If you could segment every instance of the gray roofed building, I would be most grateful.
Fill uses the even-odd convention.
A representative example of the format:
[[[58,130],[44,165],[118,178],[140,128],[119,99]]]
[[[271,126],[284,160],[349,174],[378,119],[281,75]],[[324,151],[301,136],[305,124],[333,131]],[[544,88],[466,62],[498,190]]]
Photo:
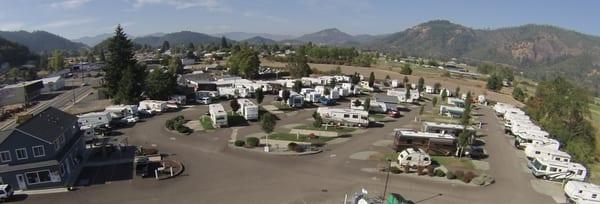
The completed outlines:
[[[58,136],[64,134],[68,131],[72,130],[73,126],[77,125],[78,118],[65,112],[59,110],[53,107],[49,107],[30,119],[20,124],[16,129],[21,130],[27,133],[35,136],[48,142],[52,142],[56,140]]]

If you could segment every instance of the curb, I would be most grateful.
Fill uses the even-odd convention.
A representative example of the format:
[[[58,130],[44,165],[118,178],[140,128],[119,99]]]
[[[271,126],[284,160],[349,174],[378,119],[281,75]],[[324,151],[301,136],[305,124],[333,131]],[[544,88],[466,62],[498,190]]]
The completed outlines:
[[[238,147],[231,144],[228,144],[228,147],[232,149],[250,152],[254,152],[261,153],[266,155],[285,156],[301,156],[317,154],[322,152],[324,150],[310,151],[298,153],[279,152],[269,152],[267,153],[263,151],[256,151],[243,147]]]

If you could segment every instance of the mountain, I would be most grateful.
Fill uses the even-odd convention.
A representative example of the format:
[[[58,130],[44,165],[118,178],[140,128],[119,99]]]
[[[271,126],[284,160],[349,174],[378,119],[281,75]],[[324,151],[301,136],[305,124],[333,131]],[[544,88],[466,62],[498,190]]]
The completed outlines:
[[[288,35],[281,35],[265,33],[260,33],[240,32],[229,32],[227,33],[220,33],[212,34],[212,36],[219,37],[224,36],[229,39],[235,40],[236,41],[240,41],[252,38],[257,36],[277,41],[280,41],[294,38],[294,36]]]
[[[18,44],[19,43],[12,42],[0,37],[0,70],[6,62],[7,63],[12,66],[15,66],[24,64],[28,61],[33,59],[34,57],[26,46]]]
[[[355,41],[355,37],[351,35],[343,32],[335,28],[331,28],[312,33],[303,35],[295,39],[296,40],[303,42],[310,42],[314,43],[319,44],[338,45],[350,42]]]
[[[28,31],[0,31],[0,37],[13,42],[24,45],[29,48],[29,50],[36,53],[43,52],[51,52],[55,50],[77,51],[83,49],[87,48],[86,44],[73,42],[69,40],[54,34],[48,32],[42,31],[26,32]]]
[[[180,31],[182,32],[169,33],[162,36],[150,36],[138,37],[133,40],[133,42],[139,44],[143,45],[145,44],[153,46],[160,46],[164,41],[168,41],[171,46],[178,45],[182,45],[182,44],[186,45],[190,43],[197,44],[216,43],[220,43],[221,39],[220,37],[216,37],[205,34],[188,31]]]
[[[247,42],[249,44],[253,44],[257,45],[268,44],[266,45],[276,44],[277,42],[277,41],[270,39],[259,36],[256,36],[251,38],[240,41],[243,42]]]
[[[92,47],[109,38],[113,36],[113,34],[105,33],[106,34],[101,34],[94,36],[87,36],[76,39],[73,39],[74,42],[78,42],[83,43],[91,47]]]
[[[412,55],[428,57],[449,58],[458,58],[479,63],[484,61],[507,64],[530,77],[540,79],[545,77],[564,76],[576,82],[592,91],[596,94],[600,94],[600,37],[592,36],[552,26],[531,24],[527,25],[490,30],[475,29],[467,27],[444,20],[436,20],[420,24],[404,31],[391,34],[362,44],[363,48],[390,52],[402,55]]]

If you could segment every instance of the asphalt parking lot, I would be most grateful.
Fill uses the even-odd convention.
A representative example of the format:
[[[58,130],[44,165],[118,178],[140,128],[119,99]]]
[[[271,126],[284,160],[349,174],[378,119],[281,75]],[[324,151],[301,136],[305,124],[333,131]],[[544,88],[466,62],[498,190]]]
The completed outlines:
[[[177,178],[161,181],[150,179],[144,179],[140,182],[129,179],[112,179],[123,178],[118,174],[109,173],[119,167],[86,172],[85,176],[99,181],[110,180],[105,184],[82,187],[75,192],[41,195],[32,195],[22,202],[29,203],[208,203],[342,203],[346,194],[350,197],[357,191],[364,187],[377,196],[382,193],[384,186],[385,174],[364,171],[365,168],[375,168],[377,161],[350,159],[352,155],[358,152],[383,150],[387,148],[374,145],[380,141],[393,139],[392,129],[396,128],[416,125],[414,119],[418,114],[418,108],[413,107],[401,117],[380,127],[370,128],[342,143],[329,145],[326,151],[319,154],[306,156],[277,156],[228,148],[227,144],[234,132],[240,137],[261,132],[258,122],[251,122],[248,126],[218,129],[212,132],[193,133],[187,136],[175,134],[164,129],[165,121],[177,115],[183,115],[189,119],[196,119],[207,112],[207,106],[194,106],[180,111],[158,115],[132,127],[121,130],[131,145],[150,145],[155,146],[165,153],[172,154],[185,164],[187,170]],[[490,108],[482,108],[480,118],[486,124],[481,131],[486,135],[486,148],[491,156],[486,160],[491,166],[487,172],[496,178],[496,183],[487,187],[473,187],[441,182],[434,182],[417,177],[392,177],[389,184],[388,192],[394,192],[418,203],[554,203],[550,197],[538,193],[532,189],[530,182],[533,177],[520,169],[520,161],[514,148],[510,148],[510,139],[504,136],[503,129]],[[290,113],[278,114],[277,130],[287,124],[300,123],[308,123],[314,108]],[[225,108],[229,109],[229,102],[223,102]],[[269,104],[267,99],[263,104]]]

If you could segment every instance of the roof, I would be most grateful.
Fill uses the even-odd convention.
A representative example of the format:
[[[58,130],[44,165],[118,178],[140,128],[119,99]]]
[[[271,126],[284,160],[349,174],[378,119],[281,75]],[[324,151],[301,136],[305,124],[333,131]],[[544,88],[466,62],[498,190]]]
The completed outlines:
[[[50,83],[55,83],[63,77],[59,75],[60,76],[49,77],[37,80],[37,81],[41,81],[45,84]]]
[[[375,101],[380,102],[389,103],[398,104],[399,102],[398,97],[394,96],[382,95],[376,95],[375,97]]]
[[[442,139],[456,139],[456,137],[452,135],[446,134],[436,133],[420,132],[409,130],[396,130],[396,135],[398,135],[408,137],[418,137],[423,138]]]
[[[211,78],[209,74],[205,73],[198,73],[196,74],[187,74],[182,76],[185,80],[198,82],[202,82],[206,83],[210,82]]]
[[[585,190],[597,192],[600,192],[600,186],[596,185],[596,184],[579,181],[571,180],[570,182],[569,180],[565,186],[565,188],[573,187],[578,190]]]
[[[567,167],[570,169],[572,168],[583,169],[588,169],[581,164],[572,162],[564,162],[560,161],[537,158],[535,159],[544,164],[556,166]]]
[[[8,129],[10,130],[6,130],[0,131],[0,144],[3,143],[6,138],[8,138],[9,134],[10,136],[14,130],[15,129]]]
[[[43,140],[51,143],[57,139],[59,135],[74,128],[77,123],[78,119],[77,117],[57,109],[53,107],[49,107],[44,110],[18,126],[15,129],[19,130]]]
[[[461,130],[465,127],[462,125],[453,124],[443,123],[427,122],[423,122],[423,124],[424,126],[435,127],[447,129],[461,129]],[[468,125],[467,129],[472,131],[475,130],[473,127],[469,126]]]
[[[1,89],[5,89],[14,88],[23,87],[31,85],[38,83],[44,84],[38,81],[40,80],[35,80],[37,81],[32,81],[22,82],[15,84],[11,84],[4,87]],[[42,86],[43,88],[43,85]]]

